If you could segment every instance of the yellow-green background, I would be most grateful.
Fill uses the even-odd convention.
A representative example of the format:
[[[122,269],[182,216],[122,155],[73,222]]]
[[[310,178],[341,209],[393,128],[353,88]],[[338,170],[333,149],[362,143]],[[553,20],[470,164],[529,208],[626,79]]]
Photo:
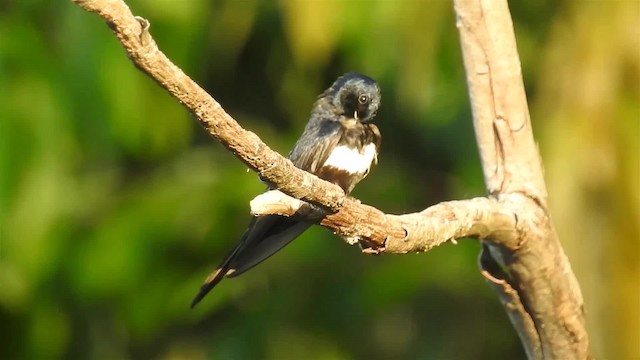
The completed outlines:
[[[243,277],[223,282],[195,311],[187,307],[203,279],[241,234],[248,220],[248,201],[264,187],[253,174],[209,137],[181,106],[131,64],[113,35],[101,20],[67,1],[1,0],[0,9],[0,358],[18,359],[516,359],[525,355],[496,297],[484,283],[475,266],[479,243],[469,240],[417,255],[367,257],[322,229],[311,230],[284,251]],[[364,201],[392,214],[415,211],[439,201],[484,195],[482,177],[475,146],[454,15],[450,1],[282,1],[130,0],[133,12],[151,21],[151,31],[161,49],[220,102],[241,125],[253,131],[276,150],[286,154],[302,130],[314,98],[340,74],[354,69],[376,78],[383,88],[383,106],[376,120],[384,136],[379,165],[353,194]],[[512,1],[511,5],[534,129],[544,161],[553,219],[584,293],[593,353],[599,359],[640,359],[639,241],[640,197],[640,2],[636,0],[580,1]]]

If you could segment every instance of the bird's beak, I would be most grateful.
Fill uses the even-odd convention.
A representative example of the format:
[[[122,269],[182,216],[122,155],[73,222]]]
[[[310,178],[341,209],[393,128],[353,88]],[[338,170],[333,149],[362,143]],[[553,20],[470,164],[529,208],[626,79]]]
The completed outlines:
[[[358,120],[358,114],[357,109],[354,113],[354,119]]]

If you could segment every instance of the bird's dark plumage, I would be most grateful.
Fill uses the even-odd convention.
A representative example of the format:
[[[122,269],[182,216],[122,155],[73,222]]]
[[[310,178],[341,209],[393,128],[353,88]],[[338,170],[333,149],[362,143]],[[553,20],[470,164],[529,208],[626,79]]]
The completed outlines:
[[[372,164],[377,163],[377,155],[381,140],[378,128],[371,123],[380,105],[381,96],[379,87],[373,79],[357,73],[347,73],[336,80],[329,89],[323,92],[315,103],[308,122],[303,133],[288,156],[295,166],[336,184],[349,194],[357,183],[367,175]],[[241,239],[213,273],[209,276],[192,302],[192,308],[225,277],[236,277],[261,262],[285,246],[313,224],[302,220],[289,217],[271,215],[253,218]]]

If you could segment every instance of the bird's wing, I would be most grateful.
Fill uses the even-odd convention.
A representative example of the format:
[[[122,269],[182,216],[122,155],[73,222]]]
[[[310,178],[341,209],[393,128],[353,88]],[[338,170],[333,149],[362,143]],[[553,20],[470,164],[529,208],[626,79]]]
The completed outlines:
[[[277,216],[266,216],[253,219],[247,231],[243,237],[244,246],[235,254],[230,262],[227,277],[235,277],[263,261],[272,255],[293,240],[310,227],[310,223],[289,217]],[[316,172],[324,163],[340,139],[339,124],[324,122],[319,122],[314,126],[307,127],[289,155],[289,159],[299,168],[312,173]]]
[[[226,276],[231,277],[237,276],[263,261],[278,251],[310,227],[312,224],[295,218],[271,215],[271,216],[258,217],[253,219],[243,237],[242,246],[237,252],[232,252],[233,256],[228,265]],[[340,136],[339,129],[340,124],[326,123],[322,126],[308,127],[296,144],[289,156],[295,166],[312,173],[322,166],[339,140]]]
[[[225,277],[235,277],[254,267],[274,254],[293,240],[313,224],[286,217],[273,215],[262,217],[253,218],[247,230],[238,243],[228,254],[212,274],[206,279],[199,292],[193,300],[191,306],[192,308]]]
[[[213,273],[206,279],[199,292],[191,303],[192,308],[225,277],[234,277],[239,275],[265,260],[284,247],[313,224],[288,217],[271,215],[262,217],[253,218],[247,230],[238,243],[228,254]],[[293,162],[295,166],[312,173],[316,172],[324,163],[340,139],[339,124],[319,121],[307,127],[289,155],[289,159]]]
[[[341,136],[341,126],[337,121],[323,120],[318,119],[318,121],[310,123],[288,156],[295,166],[303,170],[316,174],[318,170],[322,167],[339,141]]]
[[[227,273],[227,277],[235,277],[254,267],[274,254],[300,235],[304,231],[309,228],[312,224],[308,222],[300,221],[288,217],[276,216],[269,216],[265,217],[255,218],[255,226],[250,227],[247,231],[249,233],[245,241],[247,245],[232,259]],[[257,234],[253,234],[256,228],[259,230]],[[268,229],[264,233],[261,228]]]

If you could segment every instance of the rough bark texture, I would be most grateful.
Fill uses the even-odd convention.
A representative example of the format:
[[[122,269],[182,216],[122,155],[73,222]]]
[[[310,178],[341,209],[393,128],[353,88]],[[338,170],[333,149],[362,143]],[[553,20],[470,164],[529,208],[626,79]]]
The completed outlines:
[[[386,214],[376,208],[362,204],[353,198],[346,198],[342,208],[339,212],[325,216],[318,220],[320,224],[342,237],[351,244],[359,243],[365,253],[393,253],[424,252],[446,242],[466,237],[482,239],[493,237],[500,239],[500,245],[512,250],[517,249],[519,240],[517,219],[513,211],[495,199],[487,198],[477,198],[465,200],[443,202],[430,207],[420,212],[400,215]],[[289,216],[300,215],[313,218],[318,218],[318,210],[309,207],[299,200],[280,193],[275,196],[273,191],[257,196],[251,203],[252,214],[257,215],[277,214]]]
[[[439,203],[415,214],[390,215],[346,197],[340,188],[294,167],[291,162],[270,149],[253,133],[243,129],[203,90],[160,52],[148,31],[149,22],[134,16],[122,0],[72,0],[79,6],[102,17],[117,36],[132,61],[188,109],[203,125],[207,131],[260,176],[287,195],[277,194],[277,203],[258,197],[252,202],[252,213],[257,214],[278,214],[310,217],[351,243],[359,243],[365,253],[400,253],[426,251],[445,242],[472,236],[483,241],[484,250],[480,258],[482,273],[498,294],[531,359],[588,359],[588,337],[585,329],[581,292],[550,220],[546,205],[547,197],[540,158],[533,138],[513,29],[506,1],[494,0],[455,0],[475,127],[489,197]],[[305,204],[298,199],[320,206],[328,211]]]
[[[494,0],[454,0],[474,119],[474,124],[487,190],[491,197],[504,200],[506,196],[519,203],[515,212],[520,229],[519,236],[520,247],[514,251],[502,248],[496,238],[486,240],[480,263],[485,277],[498,293],[524,345],[530,359],[584,359],[589,357],[588,340],[584,320],[583,301],[579,286],[561,246],[547,210],[547,195],[540,156],[533,137],[513,28],[507,2]]]

